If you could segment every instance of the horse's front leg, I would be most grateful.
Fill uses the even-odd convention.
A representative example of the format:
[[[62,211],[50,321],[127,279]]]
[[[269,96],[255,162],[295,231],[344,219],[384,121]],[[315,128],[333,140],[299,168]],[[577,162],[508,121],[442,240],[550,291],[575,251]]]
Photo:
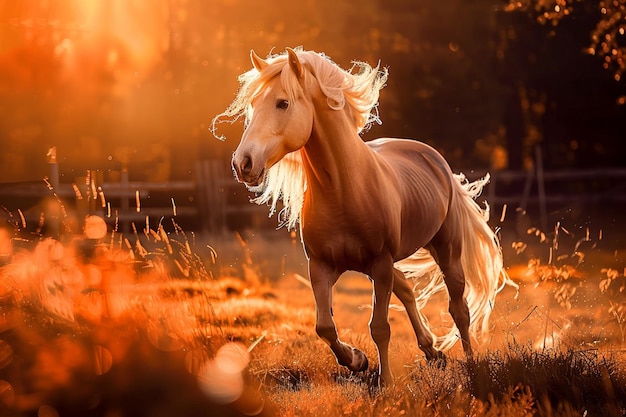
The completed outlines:
[[[377,347],[379,359],[379,373],[381,380],[381,385],[393,386],[393,378],[389,362],[389,354],[388,349],[390,338],[390,326],[388,318],[389,306],[392,290],[393,292],[393,261],[391,256],[384,256],[372,265],[371,276],[374,288],[373,295],[373,308],[370,323],[370,329],[371,335]]]
[[[339,340],[335,323],[332,316],[332,288],[339,276],[337,272],[323,263],[313,259],[309,260],[309,268],[311,283],[314,294],[316,305],[316,332],[330,347],[340,365],[345,366],[352,371],[356,372],[365,371],[368,367],[368,361],[366,355],[361,351]]]

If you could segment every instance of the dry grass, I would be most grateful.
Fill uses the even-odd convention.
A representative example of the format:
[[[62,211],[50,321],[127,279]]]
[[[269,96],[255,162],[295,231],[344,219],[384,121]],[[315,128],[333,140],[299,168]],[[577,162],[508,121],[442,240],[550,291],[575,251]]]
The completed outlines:
[[[391,362],[397,382],[393,387],[375,388],[375,349],[367,329],[371,291],[369,281],[356,273],[341,278],[335,292],[335,316],[342,339],[363,349],[370,359],[370,371],[355,375],[338,366],[327,346],[314,335],[314,298],[300,276],[306,274],[301,251],[291,238],[278,242],[256,235],[232,238],[187,236],[177,228],[167,231],[162,227],[127,237],[115,234],[93,240],[84,235],[70,235],[61,242],[11,236],[11,253],[3,256],[0,278],[0,414],[9,416],[268,415],[295,416],[532,416],[616,416],[626,414],[626,367],[624,351],[624,274],[606,250],[585,253],[598,267],[587,268],[576,255],[545,261],[516,262],[508,271],[522,286],[516,299],[512,290],[502,294],[492,315],[493,337],[468,363],[455,346],[444,369],[427,364],[418,348],[408,322],[403,312],[392,310]],[[449,320],[444,299],[430,304],[426,312],[435,326]],[[544,241],[528,243],[539,251],[547,241],[552,249],[555,241],[547,236]]]
[[[538,309],[533,309],[534,313],[524,316],[527,310],[517,311],[517,318],[488,346],[482,346],[473,361],[466,362],[458,351],[453,352],[447,366],[443,369],[429,365],[418,350],[406,319],[398,312],[392,312],[392,358],[397,385],[379,391],[373,386],[374,374],[372,370],[359,375],[352,374],[339,367],[325,345],[317,339],[312,330],[281,337],[279,345],[264,344],[256,346],[249,370],[251,376],[262,384],[262,389],[284,416],[389,415],[445,416],[477,415],[527,416],[622,415],[626,410],[626,368],[619,338],[605,340],[597,349],[586,344],[576,345],[567,332],[554,339],[550,347],[536,348],[546,341],[546,321],[554,327],[557,320],[537,313]],[[361,302],[366,302],[368,295],[365,291],[360,295],[353,289],[360,281],[349,276],[336,292],[337,320],[351,327],[349,332],[344,328],[343,339],[364,349],[372,359],[375,352],[367,334],[367,312],[357,309]],[[289,294],[300,300],[304,289],[290,288]],[[290,323],[290,316],[284,316],[281,322]],[[353,290],[347,293],[342,285],[350,286]],[[567,310],[551,312],[556,317]],[[596,340],[590,334],[586,340]],[[352,313],[355,317],[344,318]],[[520,344],[516,339],[527,341]],[[509,319],[515,312],[509,312]]]

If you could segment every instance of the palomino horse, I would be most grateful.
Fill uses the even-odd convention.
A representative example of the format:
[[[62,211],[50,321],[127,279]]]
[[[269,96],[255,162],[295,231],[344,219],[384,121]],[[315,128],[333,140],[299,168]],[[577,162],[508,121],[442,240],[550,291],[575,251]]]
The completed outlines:
[[[356,61],[356,73],[343,70],[322,54],[287,48],[286,52],[263,60],[251,51],[253,68],[239,77],[240,90],[228,109],[214,119],[213,128],[223,117],[232,121],[245,117],[245,131],[232,159],[232,165],[238,180],[259,194],[256,203],[270,203],[273,213],[280,198],[285,206],[280,216],[291,229],[299,222],[302,240],[309,263],[309,274],[317,308],[316,332],[331,348],[339,363],[354,371],[364,371],[369,367],[365,353],[339,340],[332,312],[332,288],[344,271],[353,270],[367,274],[373,283],[373,307],[370,324],[371,335],[378,351],[380,383],[393,383],[388,356],[390,333],[388,314],[392,291],[403,303],[415,332],[419,346],[429,360],[444,359],[441,351],[451,347],[460,337],[466,355],[472,355],[470,336],[483,337],[488,330],[488,319],[496,295],[506,283],[514,285],[504,272],[500,247],[486,220],[489,214],[473,201],[489,178],[472,183],[453,174],[444,158],[433,148],[419,141],[387,138],[364,142],[358,134],[373,121],[379,121],[376,110],[379,93],[387,78],[387,71]],[[449,311],[456,325],[444,336],[434,337],[418,308],[429,296],[448,287]],[[418,277],[430,273],[430,284],[417,300],[405,273]]]

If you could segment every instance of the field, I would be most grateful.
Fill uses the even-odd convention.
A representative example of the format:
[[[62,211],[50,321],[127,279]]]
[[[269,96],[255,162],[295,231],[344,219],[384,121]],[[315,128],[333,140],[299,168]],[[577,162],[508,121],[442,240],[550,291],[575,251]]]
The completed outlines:
[[[350,272],[341,278],[335,290],[334,315],[342,339],[363,349],[370,359],[370,370],[356,375],[338,366],[328,347],[314,334],[314,302],[306,276],[306,264],[297,235],[283,230],[199,237],[167,222],[126,236],[108,230],[94,217],[82,233],[66,233],[58,241],[15,230],[0,229],[0,416],[211,416],[215,415],[310,416],[485,416],[617,416],[626,414],[626,312],[625,243],[615,227],[604,229],[558,221],[550,231],[540,231],[518,218],[514,227],[503,227],[502,242],[508,272],[520,285],[519,294],[507,287],[498,298],[491,317],[492,338],[477,346],[474,359],[465,360],[459,344],[449,351],[446,367],[429,365],[419,350],[405,314],[394,306],[391,310],[391,357],[396,385],[380,389],[375,384],[375,348],[369,336],[371,285],[366,277]],[[431,302],[425,312],[435,330],[450,323],[445,298]]]

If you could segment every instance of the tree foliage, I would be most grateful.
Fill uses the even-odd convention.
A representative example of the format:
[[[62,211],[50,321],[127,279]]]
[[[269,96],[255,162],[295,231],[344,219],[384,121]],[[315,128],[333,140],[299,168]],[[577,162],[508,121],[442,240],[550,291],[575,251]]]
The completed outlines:
[[[589,47],[585,50],[590,54],[602,57],[603,67],[612,72],[616,81],[620,81],[626,70],[626,0],[601,0],[595,6],[596,23],[590,34]],[[558,25],[561,20],[574,18],[584,7],[584,0],[527,0],[523,1],[511,0],[508,6],[507,10],[524,10],[534,15],[537,21],[542,24]],[[594,13],[590,9],[585,13]],[[620,103],[624,105],[624,97]]]

